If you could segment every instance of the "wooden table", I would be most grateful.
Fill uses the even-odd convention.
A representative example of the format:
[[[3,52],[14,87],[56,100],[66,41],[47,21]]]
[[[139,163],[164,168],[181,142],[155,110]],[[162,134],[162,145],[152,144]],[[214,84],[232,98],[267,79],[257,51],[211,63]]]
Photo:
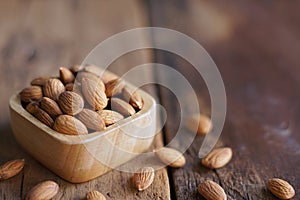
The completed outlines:
[[[102,192],[109,199],[203,199],[197,192],[197,185],[204,180],[211,179],[219,183],[225,190],[229,199],[275,199],[266,188],[266,179],[274,177],[279,177],[289,181],[295,188],[298,200],[300,193],[300,122],[299,68],[300,58],[300,26],[299,2],[289,1],[276,2],[272,1],[243,2],[231,1],[222,2],[182,1],[165,2],[159,1],[56,1],[14,1],[0,2],[0,61],[1,73],[0,86],[1,90],[0,105],[0,163],[17,158],[26,158],[26,165],[24,171],[12,179],[0,182],[0,199],[14,199],[23,198],[30,188],[39,182],[48,179],[56,180],[62,188],[55,199],[83,199],[89,190],[96,189]],[[144,26],[159,26],[174,29],[190,36],[203,45],[217,64],[225,84],[228,104],[225,126],[217,146],[231,146],[234,153],[232,161],[224,168],[217,170],[209,170],[201,166],[197,153],[204,138],[198,136],[185,154],[187,165],[180,169],[164,169],[157,171],[154,183],[145,192],[135,192],[130,182],[132,174],[113,171],[92,181],[81,184],[71,184],[61,179],[41,165],[15,143],[9,123],[8,100],[14,91],[19,90],[29,83],[32,78],[45,74],[56,74],[58,67],[80,63],[94,46],[111,35],[129,29]],[[128,54],[115,61],[112,67],[121,73],[137,65],[154,61],[171,66],[189,78],[197,93],[202,111],[209,114],[210,110],[210,99],[204,83],[200,76],[194,73],[192,67],[184,60],[166,52],[143,50]],[[173,138],[177,128],[176,121],[179,116],[177,102],[170,100],[173,96],[167,89],[158,86],[146,87],[165,107],[169,118],[162,133],[157,136],[154,145],[159,146],[166,144]],[[162,78],[153,72],[149,74],[153,79]]]

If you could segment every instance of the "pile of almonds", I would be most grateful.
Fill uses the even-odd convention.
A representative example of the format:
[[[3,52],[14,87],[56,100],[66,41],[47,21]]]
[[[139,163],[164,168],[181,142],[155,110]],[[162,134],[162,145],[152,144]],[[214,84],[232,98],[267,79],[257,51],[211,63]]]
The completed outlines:
[[[59,77],[39,77],[31,81],[31,86],[24,89],[20,92],[20,97],[23,107],[31,114],[46,125],[60,133],[70,135],[81,135],[90,133],[96,131],[102,131],[107,127],[126,117],[133,115],[137,112],[142,109],[144,103],[140,94],[133,88],[129,86],[115,74],[105,71],[100,78],[101,72],[99,68],[92,65],[86,66],[74,66],[70,68],[61,67],[59,71]]]

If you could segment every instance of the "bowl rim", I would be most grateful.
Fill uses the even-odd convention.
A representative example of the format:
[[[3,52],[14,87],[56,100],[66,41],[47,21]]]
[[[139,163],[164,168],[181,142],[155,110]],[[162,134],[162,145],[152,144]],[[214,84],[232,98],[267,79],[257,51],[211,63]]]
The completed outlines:
[[[144,101],[144,105],[142,109],[138,112],[131,116],[125,118],[108,127],[102,131],[97,131],[90,133],[86,135],[68,135],[60,133],[54,130],[41,122],[24,109],[21,104],[20,95],[19,96],[20,91],[16,92],[10,97],[9,102],[9,107],[18,114],[26,120],[38,128],[39,128],[49,136],[56,140],[57,140],[65,144],[84,144],[105,136],[112,132],[113,132],[123,127],[148,115],[155,106],[156,102],[154,98],[149,94],[143,90],[137,89],[141,95]]]

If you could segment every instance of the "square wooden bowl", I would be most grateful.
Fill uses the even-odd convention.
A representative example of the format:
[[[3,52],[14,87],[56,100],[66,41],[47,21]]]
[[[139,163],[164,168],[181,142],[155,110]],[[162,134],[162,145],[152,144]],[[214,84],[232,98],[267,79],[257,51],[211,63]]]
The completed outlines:
[[[156,123],[156,116],[155,101],[150,95],[140,89],[139,91],[144,101],[144,105],[142,109],[134,115],[126,118],[110,126],[104,131],[91,133],[87,135],[76,136],[66,135],[57,132],[42,123],[23,108],[18,93],[14,94],[10,99],[9,105],[10,105],[11,126],[15,137],[19,144],[36,159],[49,169],[64,179],[70,182],[75,183],[85,182],[104,174],[112,169],[129,161],[141,153],[147,151],[152,143],[155,135]]]

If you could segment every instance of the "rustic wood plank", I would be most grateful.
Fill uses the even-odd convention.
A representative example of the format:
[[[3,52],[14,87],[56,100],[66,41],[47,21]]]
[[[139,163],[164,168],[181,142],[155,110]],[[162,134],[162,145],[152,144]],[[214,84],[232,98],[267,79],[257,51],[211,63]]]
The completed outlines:
[[[61,188],[55,199],[83,199],[88,191],[96,189],[103,193],[109,199],[170,199],[169,182],[166,169],[157,170],[154,184],[144,192],[138,192],[132,188],[131,181],[132,174],[114,171],[89,182],[80,184],[71,184],[58,177],[35,160],[17,145],[12,135],[11,128],[9,127],[8,100],[14,91],[19,90],[30,83],[31,79],[40,75],[51,74],[58,75],[58,67],[79,64],[95,45],[115,33],[139,26],[148,26],[146,5],[138,1],[130,1],[126,2],[114,1],[103,2],[95,1],[17,1],[1,2],[0,11],[0,25],[1,29],[0,46],[1,57],[0,64],[1,71],[0,86],[1,90],[0,105],[1,112],[0,117],[0,130],[1,134],[0,147],[0,163],[17,158],[26,158],[26,164],[23,172],[10,180],[0,182],[0,199],[11,199],[24,198],[29,189],[39,182],[49,179],[57,181]],[[150,51],[139,51],[122,57],[113,63],[111,68],[120,73],[125,71],[138,64],[147,63],[153,59]],[[162,146],[162,135],[158,134],[153,145],[157,147]],[[145,89],[154,95],[156,94],[155,87]],[[149,75],[153,74],[149,70]]]
[[[225,190],[229,199],[275,199],[266,188],[265,184],[268,178],[279,177],[289,181],[294,187],[298,196],[300,192],[300,174],[299,165],[300,161],[299,110],[299,66],[299,28],[300,16],[292,2],[260,2],[256,4],[243,2],[228,1],[224,2],[182,1],[171,2],[149,1],[152,26],[158,26],[175,29],[193,37],[205,47],[215,61],[223,77],[227,93],[228,109],[226,123],[221,137],[217,146],[229,146],[233,148],[234,155],[232,160],[226,167],[216,170],[209,170],[200,165],[200,160],[196,157],[204,137],[197,137],[185,154],[188,164],[182,169],[170,169],[173,185],[174,198],[181,199],[203,199],[197,192],[197,185],[205,179],[211,179],[219,183]],[[210,112],[210,100],[205,86],[200,76],[196,74],[191,65],[184,60],[165,52],[157,51],[156,56],[156,61],[173,67],[188,77],[198,94],[201,108],[206,113]],[[180,108],[174,99],[174,95],[162,87],[160,95],[168,114],[168,119],[165,130],[167,143],[173,138],[178,126]]]

